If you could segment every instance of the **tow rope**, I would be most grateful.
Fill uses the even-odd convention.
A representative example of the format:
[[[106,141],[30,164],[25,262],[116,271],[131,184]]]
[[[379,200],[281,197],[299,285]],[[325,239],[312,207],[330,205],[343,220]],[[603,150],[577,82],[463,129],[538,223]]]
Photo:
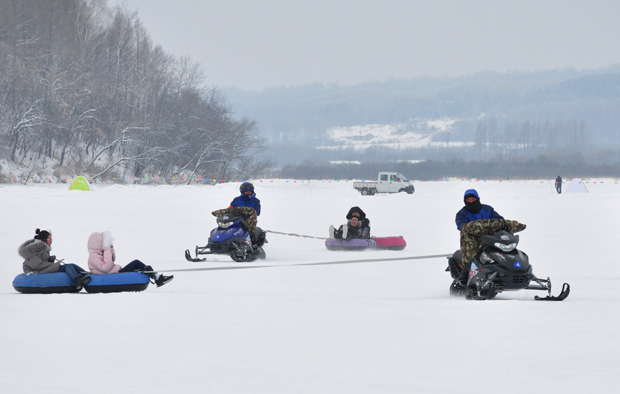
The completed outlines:
[[[193,268],[185,269],[160,270],[156,271],[144,271],[144,273],[167,272],[181,272],[204,271],[230,270],[245,269],[267,268],[278,267],[305,266],[331,265],[344,264],[368,263],[371,262],[394,261],[413,260],[421,259],[444,258],[451,256],[453,254],[440,254],[438,255],[410,256],[408,257],[384,258],[361,259],[323,262],[299,263],[293,264],[271,265],[242,265],[218,267]]]
[[[306,238],[317,239],[326,240],[329,238],[322,237],[318,237],[303,235],[291,233],[286,233],[269,230],[263,230],[264,232],[269,233],[284,235],[300,237]]]

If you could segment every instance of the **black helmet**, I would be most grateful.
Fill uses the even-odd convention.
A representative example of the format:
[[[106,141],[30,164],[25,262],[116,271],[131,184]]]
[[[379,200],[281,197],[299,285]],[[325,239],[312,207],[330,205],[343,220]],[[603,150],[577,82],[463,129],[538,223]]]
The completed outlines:
[[[242,183],[239,189],[241,194],[244,194],[244,192],[250,190],[253,192],[254,192],[254,187],[252,183],[248,182],[243,182],[245,183]]]

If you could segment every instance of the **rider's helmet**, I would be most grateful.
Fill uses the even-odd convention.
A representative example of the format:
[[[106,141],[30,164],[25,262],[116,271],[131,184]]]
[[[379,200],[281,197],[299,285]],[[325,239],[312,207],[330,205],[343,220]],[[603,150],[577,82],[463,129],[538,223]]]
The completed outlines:
[[[250,196],[254,195],[254,187],[252,183],[248,182],[243,182],[240,187],[239,189],[241,194],[245,196],[247,191],[251,191],[253,193],[249,194]]]

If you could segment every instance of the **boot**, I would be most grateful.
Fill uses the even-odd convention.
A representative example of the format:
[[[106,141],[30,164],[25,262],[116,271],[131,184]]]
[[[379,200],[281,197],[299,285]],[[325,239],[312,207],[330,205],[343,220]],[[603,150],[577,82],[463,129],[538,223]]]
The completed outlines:
[[[160,276],[156,279],[155,284],[158,286],[156,287],[160,287],[170,282],[174,277],[173,275],[168,276],[162,275],[158,275]]]
[[[346,239],[348,234],[348,228],[347,224],[344,224],[342,227],[342,239]]]
[[[335,231],[336,231],[333,225],[330,225],[329,230],[329,238],[331,239],[335,239]]]
[[[79,274],[75,276],[74,280],[76,284],[76,290],[81,291],[85,285],[89,283],[91,281],[91,277],[89,276],[84,276],[81,274]]]
[[[448,266],[445,271],[449,271],[453,279],[458,279],[462,270],[454,260],[455,259],[451,258],[448,261]]]

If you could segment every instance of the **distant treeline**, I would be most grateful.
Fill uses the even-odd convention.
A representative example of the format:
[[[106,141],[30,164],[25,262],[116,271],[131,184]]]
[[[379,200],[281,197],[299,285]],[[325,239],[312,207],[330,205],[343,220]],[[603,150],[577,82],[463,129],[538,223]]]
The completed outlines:
[[[151,40],[136,14],[121,7],[108,8],[106,0],[58,0],[50,1],[30,0],[4,1],[0,2],[0,158],[33,172],[54,166],[56,174],[76,172],[98,176],[111,171],[123,176],[150,174],[185,174],[219,178],[247,177],[264,168],[265,162],[256,163],[255,153],[264,148],[256,123],[248,118],[235,119],[226,99],[218,89],[205,89],[199,65],[186,58],[177,59],[167,54]]]
[[[235,107],[258,122],[261,134],[285,153],[274,158],[285,164],[310,157],[286,155],[287,146],[302,146],[311,147],[335,144],[326,137],[328,128],[373,124],[405,124],[408,130],[416,130],[421,120],[456,119],[449,133],[440,133],[433,137],[434,142],[445,143],[469,142],[477,146],[457,151],[459,158],[466,160],[491,158],[501,150],[519,151],[519,155],[536,156],[547,149],[560,148],[578,149],[586,153],[605,148],[620,149],[620,65],[598,70],[559,70],[524,73],[484,73],[452,78],[436,78],[394,79],[382,82],[370,82],[349,86],[316,84],[304,86],[274,88],[256,92],[228,89],[228,97],[235,102]],[[339,155],[334,149],[332,157]]]
[[[309,179],[376,179],[378,172],[383,171],[398,171],[412,180],[457,178],[470,179],[554,179],[559,175],[568,179],[576,177],[603,177],[616,178],[620,177],[620,164],[608,165],[596,165],[586,163],[580,153],[559,158],[541,155],[534,158],[521,161],[510,161],[500,158],[496,158],[486,161],[464,161],[460,160],[440,161],[431,160],[417,163],[380,163],[376,162],[357,164],[316,164],[309,162],[299,165],[287,165],[273,175],[280,178]]]

